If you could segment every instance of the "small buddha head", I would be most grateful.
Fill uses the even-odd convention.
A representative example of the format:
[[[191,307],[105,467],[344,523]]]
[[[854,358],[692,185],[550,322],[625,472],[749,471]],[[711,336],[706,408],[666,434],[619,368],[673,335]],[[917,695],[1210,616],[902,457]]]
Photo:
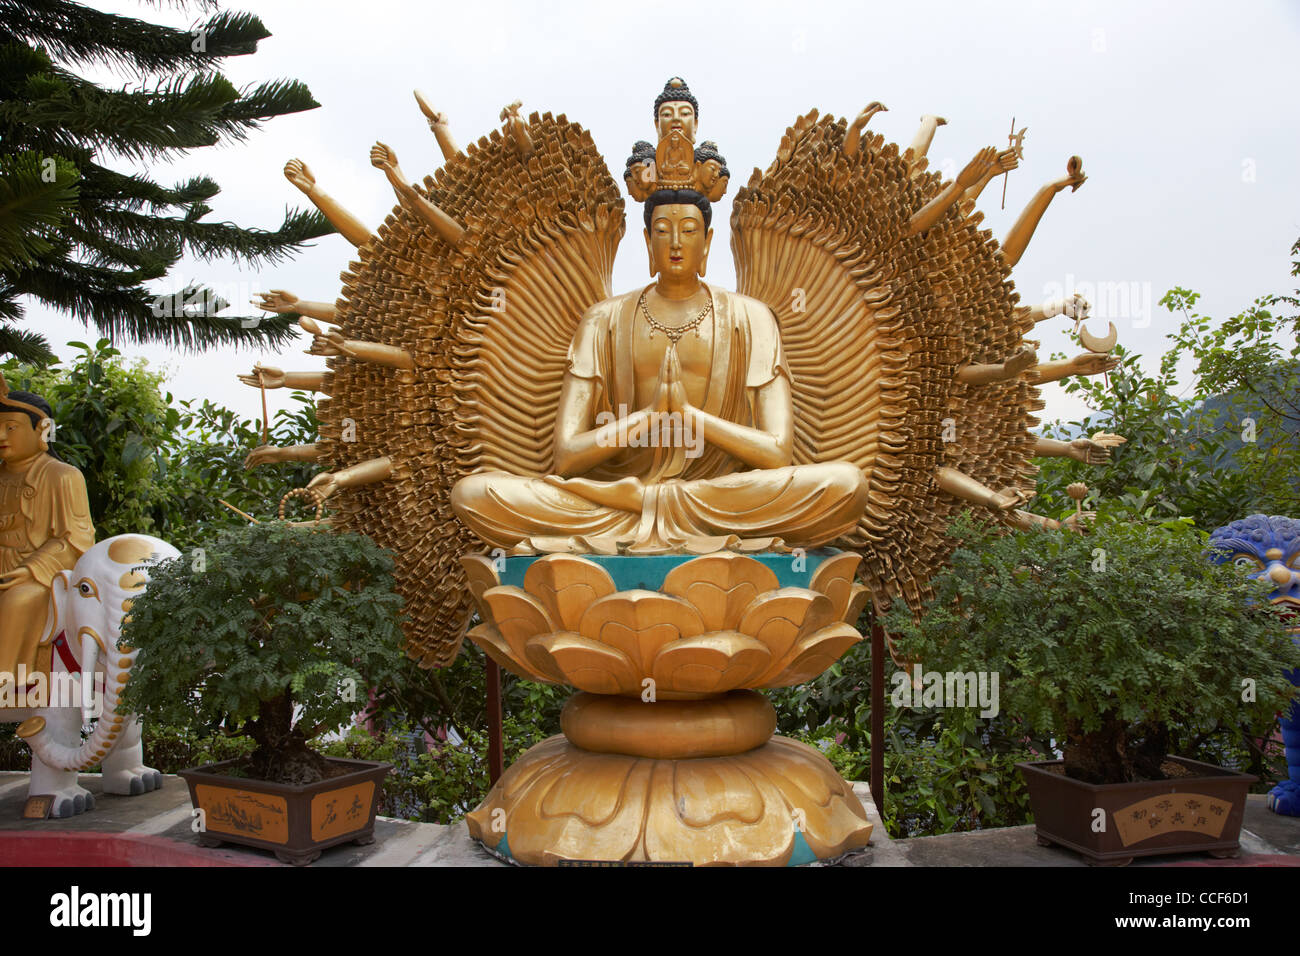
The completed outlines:
[[[39,396],[28,392],[3,390],[0,394],[0,461],[23,461],[48,450],[53,423],[52,410],[46,401]]]
[[[663,90],[655,100],[654,112],[658,138],[663,141],[673,129],[678,129],[690,143],[694,143],[698,116],[698,101],[684,81],[679,77],[674,77],[667,81]]]
[[[649,257],[650,274],[680,279],[705,274],[712,236],[711,221],[712,214],[711,205],[706,197],[692,190],[657,190],[644,203],[645,235]]]

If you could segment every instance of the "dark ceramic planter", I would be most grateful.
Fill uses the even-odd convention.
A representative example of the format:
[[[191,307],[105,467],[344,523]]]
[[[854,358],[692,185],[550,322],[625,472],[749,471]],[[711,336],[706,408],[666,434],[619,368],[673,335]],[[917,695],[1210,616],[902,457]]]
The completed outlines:
[[[224,775],[221,770],[239,761],[231,760],[180,771],[179,775],[187,782],[193,807],[203,810],[204,830],[199,834],[199,845],[213,847],[225,842],[272,850],[282,862],[305,866],[319,857],[323,849],[346,842],[365,844],[373,842],[374,823],[383,779],[392,767],[389,763],[331,758],[329,763],[352,768],[352,772],[306,786],[295,786]]]
[[[1218,858],[1238,855],[1239,837],[1249,786],[1259,778],[1176,756],[1168,759],[1194,772],[1193,776],[1166,780],[1099,785],[1085,783],[1044,768],[1064,766],[1061,760],[1017,763],[1026,781],[1040,845],[1060,845],[1082,854],[1090,864],[1125,865],[1136,857],[1205,851]]]

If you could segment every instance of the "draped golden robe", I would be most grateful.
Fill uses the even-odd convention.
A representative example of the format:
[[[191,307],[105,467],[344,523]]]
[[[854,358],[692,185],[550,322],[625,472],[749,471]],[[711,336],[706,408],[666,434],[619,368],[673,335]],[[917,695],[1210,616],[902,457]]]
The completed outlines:
[[[37,648],[46,628],[51,583],[58,572],[72,569],[82,554],[94,544],[94,533],[84,478],[77,468],[42,453],[22,474],[0,473],[0,574],[26,566],[34,580],[0,591],[0,679],[17,673],[18,663],[26,664],[29,671],[35,667]]]
[[[460,519],[493,547],[523,547],[541,551],[652,552],[683,550],[701,553],[727,547],[817,546],[852,530],[866,503],[866,482],[858,468],[843,462],[746,470],[745,463],[694,435],[679,421],[657,431],[644,447],[629,443],[581,477],[524,477],[497,471],[474,474],[456,483],[451,501]],[[757,393],[780,375],[789,380],[775,318],[764,304],[744,296],[713,289],[714,312],[706,396],[700,410],[732,423],[757,428]],[[582,319],[569,350],[567,374],[595,383],[594,420],[588,427],[619,420],[637,409],[636,343],[639,290],[598,303]]]

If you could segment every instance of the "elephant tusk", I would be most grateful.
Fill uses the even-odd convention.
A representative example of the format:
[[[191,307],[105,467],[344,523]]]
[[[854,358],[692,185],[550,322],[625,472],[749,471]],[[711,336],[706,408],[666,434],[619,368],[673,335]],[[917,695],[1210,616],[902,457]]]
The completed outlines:
[[[1084,348],[1094,353],[1104,354],[1109,352],[1116,346],[1118,339],[1118,333],[1113,321],[1109,325],[1108,333],[1105,338],[1097,338],[1089,333],[1085,324],[1079,324],[1079,339]]]

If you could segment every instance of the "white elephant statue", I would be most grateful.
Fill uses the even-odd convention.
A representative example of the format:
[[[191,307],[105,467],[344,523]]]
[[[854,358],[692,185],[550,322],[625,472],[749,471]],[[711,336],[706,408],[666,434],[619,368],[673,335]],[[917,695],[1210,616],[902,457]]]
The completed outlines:
[[[134,795],[161,787],[161,774],[143,764],[140,720],[135,716],[118,713],[117,702],[139,651],[118,645],[121,626],[134,598],[148,585],[148,565],[181,554],[168,543],[148,535],[124,534],[99,542],[84,553],[71,571],[63,570],[53,579],[43,645],[53,645],[51,682],[46,706],[0,709],[0,720],[23,720],[16,733],[27,741],[33,755],[29,795],[53,794],[52,817],[67,817],[94,808],[94,796],[78,784],[78,772],[102,765],[104,793]],[[80,673],[82,682],[93,681],[97,670],[105,674],[102,708],[91,736],[82,741],[83,701],[66,692],[58,700],[54,693],[61,682],[66,689],[70,681],[61,675]]]

